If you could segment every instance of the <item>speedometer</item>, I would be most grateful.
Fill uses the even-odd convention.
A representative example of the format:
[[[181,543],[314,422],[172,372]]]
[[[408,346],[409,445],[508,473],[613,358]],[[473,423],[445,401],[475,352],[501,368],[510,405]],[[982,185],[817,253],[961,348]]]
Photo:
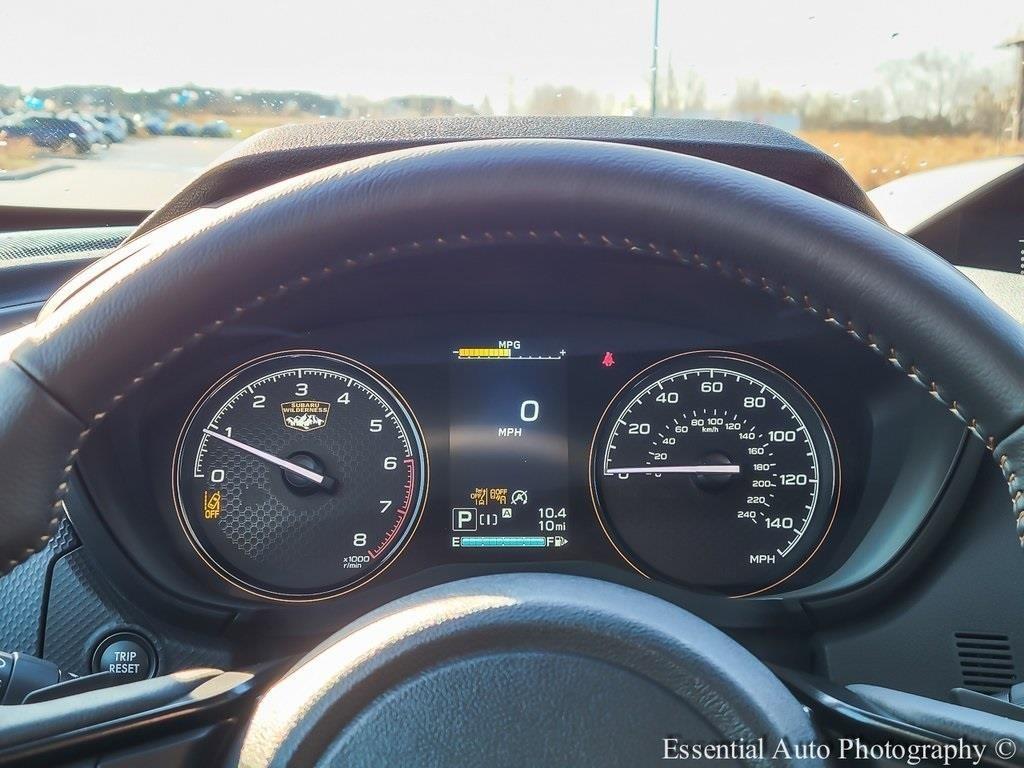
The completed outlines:
[[[373,576],[399,553],[415,527],[425,494],[427,466],[421,433],[405,401],[380,375],[352,359],[320,352],[290,352],[271,355],[248,363],[220,380],[197,404],[179,438],[174,469],[175,499],[183,528],[202,559],[224,578],[248,592],[277,599],[309,599],[326,597],[348,591]]]
[[[831,433],[821,412],[797,383],[768,363],[735,353],[703,352],[675,356],[646,369],[624,388],[608,408],[597,433],[592,454],[592,491],[601,522],[616,548],[642,573],[734,596],[745,596],[771,589],[789,578],[817,551],[832,523],[838,498],[839,474]]]

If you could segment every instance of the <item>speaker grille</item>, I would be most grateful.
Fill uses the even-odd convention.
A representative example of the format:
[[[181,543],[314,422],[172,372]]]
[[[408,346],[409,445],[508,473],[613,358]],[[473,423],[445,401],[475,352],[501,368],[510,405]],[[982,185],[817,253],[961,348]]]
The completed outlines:
[[[1017,678],[1009,636],[1002,634],[979,632],[955,632],[954,637],[961,671],[963,687],[985,694],[992,694],[1007,690],[1013,685]]]

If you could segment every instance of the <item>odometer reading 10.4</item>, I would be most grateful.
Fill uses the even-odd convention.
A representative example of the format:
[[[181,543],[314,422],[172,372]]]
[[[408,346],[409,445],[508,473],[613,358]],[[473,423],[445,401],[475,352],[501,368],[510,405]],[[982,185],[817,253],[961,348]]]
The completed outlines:
[[[596,436],[593,454],[593,492],[602,523],[616,547],[641,572],[692,586],[735,596],[755,594],[777,586],[794,574],[818,549],[831,524],[837,500],[839,475],[830,432],[819,410],[797,383],[766,363],[732,353],[709,352],[676,356],[652,366],[627,385],[608,409]]]
[[[408,407],[397,392],[376,373],[354,360],[324,353],[295,352],[278,354],[255,360],[225,377],[197,404],[180,437],[175,459],[175,497],[182,525],[201,557],[222,576],[248,592],[279,599],[312,599],[343,593],[371,577],[400,552],[417,522],[425,494],[427,466],[421,434]]]

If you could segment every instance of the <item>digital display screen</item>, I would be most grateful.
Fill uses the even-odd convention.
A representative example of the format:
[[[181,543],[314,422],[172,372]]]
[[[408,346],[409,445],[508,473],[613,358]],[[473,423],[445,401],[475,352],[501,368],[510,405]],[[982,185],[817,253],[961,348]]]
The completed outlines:
[[[451,548],[468,550],[559,549],[568,545],[571,533],[568,484],[567,361],[565,349],[542,348],[521,339],[489,339],[477,344],[461,340],[453,347],[450,368],[450,450]]]

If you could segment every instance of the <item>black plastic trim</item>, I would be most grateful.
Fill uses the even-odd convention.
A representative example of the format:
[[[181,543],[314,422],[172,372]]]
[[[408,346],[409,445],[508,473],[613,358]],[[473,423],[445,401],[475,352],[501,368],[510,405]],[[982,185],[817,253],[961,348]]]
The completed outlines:
[[[0,765],[54,765],[71,757],[109,752],[135,744],[151,742],[172,734],[233,719],[244,719],[258,694],[283,671],[281,663],[241,672],[226,672],[198,684],[190,693],[164,705],[132,714],[107,722],[90,725],[0,750]],[[110,695],[115,696],[119,687],[109,689]]]
[[[36,230],[72,227],[127,226],[136,226],[144,220],[149,212],[136,210],[96,209],[75,209],[0,205],[0,232],[5,232],[38,229]]]

